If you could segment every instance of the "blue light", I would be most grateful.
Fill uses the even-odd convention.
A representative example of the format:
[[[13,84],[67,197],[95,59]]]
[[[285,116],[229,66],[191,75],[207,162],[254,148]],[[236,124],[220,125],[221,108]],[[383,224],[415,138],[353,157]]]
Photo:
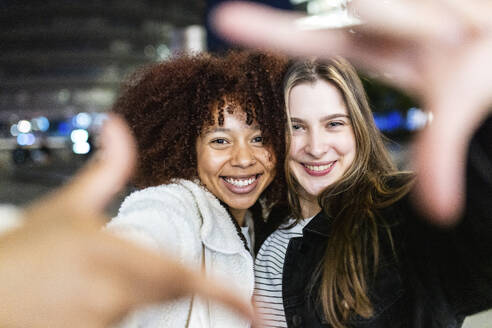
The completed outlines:
[[[425,112],[418,108],[410,108],[407,113],[407,117],[406,126],[408,130],[412,131],[416,130],[421,129],[426,125],[428,119],[428,115]]]
[[[20,132],[18,131],[17,124],[13,124],[10,129],[10,132],[12,136],[16,137],[18,136]]]
[[[17,137],[17,143],[21,146],[29,146],[34,144],[35,140],[35,136],[31,133],[26,134],[24,133],[20,133]]]
[[[72,122],[73,126],[84,129],[88,128],[91,124],[92,122],[92,118],[88,113],[82,112],[73,117]]]
[[[18,134],[17,139],[17,143],[22,146],[23,146],[27,145],[27,135],[23,133],[19,133],[21,134]]]
[[[33,120],[40,131],[45,132],[49,129],[50,124],[49,120],[45,117],[41,116],[41,117],[36,118]]]
[[[379,130],[384,131],[386,130],[386,118],[382,115],[374,113],[373,115],[374,121]]]
[[[392,111],[385,114],[374,114],[374,120],[377,126],[381,131],[388,132],[392,132],[396,130],[400,129],[404,127],[405,121],[400,112],[396,111]]]
[[[58,125],[57,130],[58,134],[62,136],[68,136],[71,131],[71,129],[70,125],[66,122],[60,122]]]

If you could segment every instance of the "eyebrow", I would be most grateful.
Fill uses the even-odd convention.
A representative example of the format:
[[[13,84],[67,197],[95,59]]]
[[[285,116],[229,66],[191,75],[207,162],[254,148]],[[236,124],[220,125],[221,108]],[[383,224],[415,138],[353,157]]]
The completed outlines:
[[[221,127],[214,127],[216,128],[206,129],[203,134],[209,134],[219,132],[229,132],[232,130],[227,128]],[[261,130],[259,125],[256,125],[252,126],[248,126],[248,129],[253,130]]]
[[[345,114],[338,113],[336,114],[327,115],[322,117],[321,117],[319,121],[321,121],[321,122],[341,117],[350,119],[349,115]],[[300,122],[304,122],[304,120],[300,118],[295,117],[291,117],[291,121]]]

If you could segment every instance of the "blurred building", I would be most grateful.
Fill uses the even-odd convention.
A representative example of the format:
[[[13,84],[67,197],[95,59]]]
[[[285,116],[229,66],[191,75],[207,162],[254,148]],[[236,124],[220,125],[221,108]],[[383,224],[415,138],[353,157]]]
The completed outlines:
[[[84,161],[84,154],[91,152],[94,128],[101,124],[102,115],[112,104],[116,97],[121,81],[138,67],[147,63],[164,60],[175,51],[206,51],[206,41],[204,23],[205,1],[195,0],[168,1],[162,0],[110,0],[34,1],[0,0],[0,180],[0,201],[23,203],[62,182]]]
[[[148,62],[165,59],[172,51],[186,49],[187,27],[203,23],[203,4],[198,0],[165,1],[145,0],[138,1],[132,0],[25,1],[3,0],[0,4],[0,105],[0,120],[12,123],[18,118],[26,118],[43,115],[49,118],[81,112],[103,111],[112,104],[119,84],[124,77],[138,66]]]

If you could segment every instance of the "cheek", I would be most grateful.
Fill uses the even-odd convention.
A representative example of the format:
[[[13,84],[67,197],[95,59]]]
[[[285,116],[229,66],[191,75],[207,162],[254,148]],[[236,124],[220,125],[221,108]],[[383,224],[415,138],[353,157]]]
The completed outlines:
[[[207,170],[205,166],[204,168],[203,162],[198,159],[197,164],[197,172],[199,180],[205,183],[206,181],[206,174]]]
[[[356,147],[355,138],[353,132],[349,133],[345,133],[337,137],[336,142],[335,144],[341,154],[347,155],[349,157],[354,155],[356,151]]]
[[[340,146],[339,150],[343,157],[343,160],[345,168],[346,169],[353,163],[356,155],[356,146],[355,139],[353,135],[349,135],[345,138],[343,143],[340,143]]]
[[[350,141],[347,147],[348,149],[348,153],[350,153],[350,156],[352,162],[354,158],[356,153],[357,148],[355,140],[355,137],[352,135],[350,139],[349,139]]]
[[[356,153],[356,145],[354,144],[352,144],[350,148],[350,150],[348,156],[348,164],[352,164],[354,161]]]
[[[206,182],[205,181],[209,175],[213,175],[217,169],[218,165],[217,164],[217,156],[213,156],[210,151],[201,151],[197,156],[197,168],[199,179],[203,181],[201,182]]]
[[[256,154],[255,157],[262,163],[266,170],[270,172],[270,174],[274,174],[275,168],[277,163],[275,155],[273,152],[266,149],[259,149]]]
[[[288,162],[289,168],[290,173],[289,174],[297,180],[299,181],[302,180],[302,172],[303,172],[301,168],[298,164],[298,162],[292,159],[291,158]]]
[[[339,143],[339,144],[338,148],[340,153],[345,156],[348,157],[352,156],[355,152],[355,145],[351,142],[343,141],[345,142]]]
[[[295,157],[302,147],[302,140],[299,138],[292,137],[289,149],[289,153],[288,156],[293,157]]]

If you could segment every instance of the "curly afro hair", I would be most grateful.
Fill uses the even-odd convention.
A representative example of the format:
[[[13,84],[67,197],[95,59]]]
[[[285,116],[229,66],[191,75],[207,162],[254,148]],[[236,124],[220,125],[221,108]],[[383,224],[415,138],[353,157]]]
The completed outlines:
[[[269,54],[241,51],[232,51],[221,57],[206,54],[178,56],[170,60],[149,66],[140,70],[125,83],[120,96],[113,106],[113,111],[123,116],[127,121],[137,139],[139,158],[137,172],[133,183],[140,188],[170,183],[175,179],[184,179],[193,180],[198,178],[197,170],[196,141],[202,130],[214,124],[214,112],[218,108],[218,125],[224,124],[223,110],[229,110],[224,100],[233,101],[235,108],[240,107],[246,114],[246,123],[250,125],[255,121],[259,124],[265,144],[277,156],[276,178],[263,194],[270,205],[280,199],[286,189],[284,183],[283,164],[285,156],[285,117],[282,79],[287,67],[287,58]]]

